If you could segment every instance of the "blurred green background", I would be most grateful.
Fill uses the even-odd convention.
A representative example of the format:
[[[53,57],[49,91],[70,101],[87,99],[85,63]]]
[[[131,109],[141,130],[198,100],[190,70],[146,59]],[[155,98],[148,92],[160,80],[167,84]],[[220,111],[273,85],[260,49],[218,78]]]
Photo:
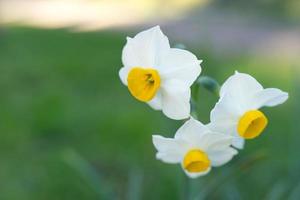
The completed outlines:
[[[300,161],[299,157],[300,129],[299,117],[300,109],[299,62],[300,48],[300,6],[298,1],[239,1],[241,2],[219,0],[210,2],[202,1],[198,4],[193,0],[183,5],[178,1],[167,1],[163,4],[158,1],[148,11],[146,16],[141,15],[142,20],[134,22],[129,20],[116,25],[112,18],[121,18],[120,13],[112,12],[106,16],[110,24],[82,31],[82,25],[67,24],[48,27],[47,20],[38,24],[4,15],[0,31],[0,191],[0,199],[6,200],[101,199],[187,199],[183,196],[188,191],[192,199],[300,199]],[[171,137],[183,122],[169,120],[163,115],[131,97],[126,87],[121,84],[118,74],[121,65],[121,52],[124,45],[126,36],[133,36],[138,32],[159,23],[173,45],[183,43],[202,60],[203,75],[212,76],[221,83],[236,70],[254,75],[265,87],[276,87],[289,92],[290,98],[286,103],[277,107],[263,109],[269,119],[269,124],[264,134],[257,139],[247,142],[245,149],[227,165],[214,169],[206,176],[188,182],[179,165],[167,165],[155,159],[155,150],[151,141],[151,135],[157,133]],[[218,98],[201,87],[198,106],[201,121],[208,124],[210,112]],[[166,11],[169,5],[178,13],[157,16],[155,10]],[[141,5],[129,4],[138,10],[149,8],[148,0]],[[120,1],[112,1],[118,6],[125,5]],[[10,8],[9,0],[1,8]],[[92,4],[98,1],[85,1]]]

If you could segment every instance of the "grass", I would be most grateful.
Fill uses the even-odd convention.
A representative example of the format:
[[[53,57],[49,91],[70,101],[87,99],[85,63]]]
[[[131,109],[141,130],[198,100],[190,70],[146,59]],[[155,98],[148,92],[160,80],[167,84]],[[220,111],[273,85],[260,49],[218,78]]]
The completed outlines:
[[[126,34],[113,32],[71,33],[66,30],[41,30],[26,28],[4,28],[0,33],[0,115],[0,199],[48,200],[61,199],[181,199],[183,194],[184,175],[179,166],[163,164],[155,159],[155,151],[151,142],[151,135],[156,132],[171,137],[182,123],[167,119],[159,112],[155,112],[145,105],[134,100],[119,80],[118,71],[122,65],[120,57]],[[257,61],[258,66],[253,64],[254,59],[239,54],[234,58],[219,58],[212,56],[208,47],[194,47],[194,52],[205,60],[204,74],[211,75],[222,82],[236,69],[230,65],[241,66],[238,70],[252,74],[268,87],[279,87],[291,93],[291,98],[287,104],[274,108],[263,109],[269,118],[270,123],[268,128],[260,138],[247,143],[246,148],[228,165],[213,170],[208,176],[192,181],[192,194],[200,198],[219,199],[295,199],[300,193],[299,184],[300,180],[298,155],[299,127],[297,116],[299,109],[299,90],[297,78],[286,71],[290,69],[273,68],[275,64]],[[208,122],[209,112],[218,98],[201,88],[198,108],[201,121]]]

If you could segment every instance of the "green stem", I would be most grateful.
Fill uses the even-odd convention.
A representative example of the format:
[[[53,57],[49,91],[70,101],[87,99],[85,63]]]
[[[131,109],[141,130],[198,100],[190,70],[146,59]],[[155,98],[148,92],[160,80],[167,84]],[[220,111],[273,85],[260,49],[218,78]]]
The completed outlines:
[[[191,116],[196,119],[198,119],[197,108],[197,101],[195,101],[192,97],[191,99]]]
[[[199,87],[198,85],[194,85],[193,89],[192,90],[191,105],[191,116],[195,118],[196,119],[198,119],[197,107],[198,101],[198,95]]]
[[[191,200],[192,198],[192,181],[188,176],[184,175],[183,186],[184,190],[183,195],[183,200]]]

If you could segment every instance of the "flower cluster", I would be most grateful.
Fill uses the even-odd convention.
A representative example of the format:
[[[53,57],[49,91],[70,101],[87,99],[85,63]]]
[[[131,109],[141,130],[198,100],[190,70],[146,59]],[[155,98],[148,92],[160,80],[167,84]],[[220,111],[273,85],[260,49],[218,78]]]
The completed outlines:
[[[188,51],[170,47],[168,39],[162,32],[158,26],[157,26],[139,33],[133,38],[127,38],[127,42],[122,53],[122,58],[123,66],[119,72],[119,75],[124,85],[126,85],[133,97],[140,101],[147,103],[155,110],[161,110],[168,117],[175,120],[187,120],[177,131],[174,138],[168,138],[158,135],[152,135],[153,143],[157,151],[156,158],[167,163],[180,164],[187,175],[192,178],[195,178],[206,174],[214,167],[220,166],[228,162],[238,153],[237,149],[243,149],[245,139],[252,139],[260,135],[267,125],[268,121],[267,117],[259,109],[264,106],[276,106],[286,101],[288,97],[287,93],[275,88],[269,88],[265,89],[251,76],[247,74],[237,72],[226,80],[221,87],[219,94],[220,98],[211,112],[210,117],[210,123],[205,125],[191,116],[191,108],[190,104],[191,96],[191,87],[201,72],[201,61],[195,55]]]

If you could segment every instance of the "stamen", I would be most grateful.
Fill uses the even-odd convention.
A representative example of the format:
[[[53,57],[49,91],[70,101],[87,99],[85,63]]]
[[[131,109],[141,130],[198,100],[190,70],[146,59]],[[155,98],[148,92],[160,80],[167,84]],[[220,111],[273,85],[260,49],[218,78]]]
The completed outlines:
[[[137,99],[144,102],[148,102],[149,101],[154,97],[160,86],[160,77],[157,71],[157,70],[149,68],[148,69],[137,67],[133,68],[132,68],[128,75],[127,79],[128,83],[128,88],[132,95]]]
[[[210,166],[210,161],[206,153],[198,149],[193,149],[195,150],[191,150],[185,155],[183,163],[183,167],[189,172],[202,172],[207,170]]]
[[[240,136],[246,139],[252,139],[260,135],[263,131],[267,125],[268,121],[266,117],[261,111],[257,110],[253,110],[245,113],[240,119],[238,125],[237,130]]]

